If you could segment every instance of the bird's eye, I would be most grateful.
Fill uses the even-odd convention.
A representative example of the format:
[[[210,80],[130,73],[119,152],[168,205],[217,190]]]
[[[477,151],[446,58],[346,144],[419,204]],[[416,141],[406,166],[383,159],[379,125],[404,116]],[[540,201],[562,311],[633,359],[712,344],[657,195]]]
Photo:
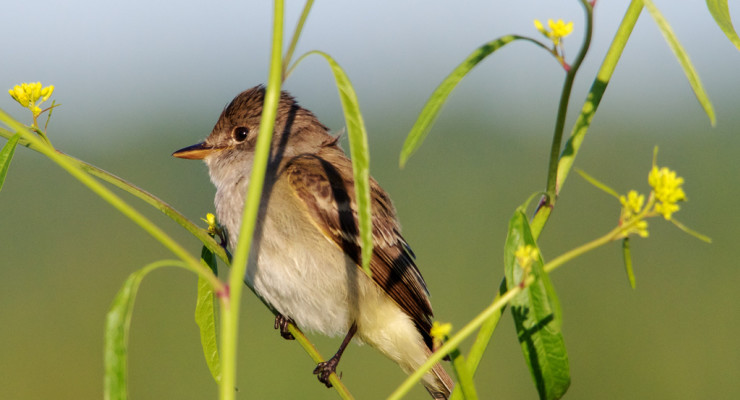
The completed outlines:
[[[242,142],[246,140],[249,133],[249,129],[245,127],[235,127],[233,131],[232,136],[234,140],[238,142]]]

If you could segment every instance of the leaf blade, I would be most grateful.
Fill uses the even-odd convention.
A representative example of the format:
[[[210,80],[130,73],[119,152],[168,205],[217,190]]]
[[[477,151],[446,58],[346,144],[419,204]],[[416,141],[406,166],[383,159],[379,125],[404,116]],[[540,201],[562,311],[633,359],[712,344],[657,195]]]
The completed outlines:
[[[367,138],[367,132],[360,109],[356,93],[348,77],[344,71],[334,59],[326,53],[319,51],[312,51],[301,57],[296,64],[309,54],[317,54],[323,57],[329,64],[334,76],[344,114],[348,134],[355,187],[355,194],[357,201],[358,220],[362,251],[361,256],[362,268],[368,276],[371,276],[370,265],[373,248],[371,202],[369,176],[369,148]]]
[[[524,357],[541,399],[558,399],[564,395],[570,384],[569,366],[567,353],[561,331],[562,315],[558,299],[553,286],[543,268],[542,258],[540,254],[531,266],[531,272],[536,280],[511,300],[510,306]],[[524,271],[517,263],[515,253],[520,246],[529,245],[537,248],[523,207],[519,207],[511,219],[504,253],[505,271],[508,288],[519,285],[525,277]]]
[[[195,321],[199,328],[201,343],[207,365],[212,376],[218,384],[221,380],[221,364],[218,347],[218,342],[216,329],[215,308],[215,294],[212,287],[208,281],[199,276],[198,281],[197,299],[195,310]],[[215,255],[207,247],[203,246],[201,254],[201,262],[211,268],[215,275],[217,275],[217,267]]]
[[[698,75],[694,68],[688,55],[678,40],[669,24],[662,15],[662,14],[654,4],[652,0],[641,0],[655,21],[682,68],[695,95],[700,104],[709,118],[712,126],[716,125],[716,119],[713,107],[705,91]]]
[[[729,40],[733,43],[738,50],[740,50],[740,38],[735,30],[731,19],[727,0],[706,0],[707,6],[710,12],[718,26],[725,34]]]
[[[127,373],[127,359],[129,331],[134,302],[142,279],[151,271],[158,268],[168,266],[177,266],[188,269],[188,265],[180,261],[164,260],[148,265],[130,274],[115,297],[106,316],[104,343],[104,400],[124,400],[128,398],[127,385],[128,378]]]
[[[0,191],[1,191],[5,181],[10,164],[12,160],[13,156],[21,135],[20,133],[15,133],[7,142],[0,151]]]
[[[479,63],[492,53],[509,43],[516,40],[525,40],[530,41],[542,47],[545,47],[538,42],[529,38],[516,35],[506,35],[484,44],[476,49],[443,80],[428,99],[417,120],[408,135],[401,150],[400,161],[401,168],[403,168],[408,160],[422,144],[430,130],[440,111],[450,94],[462,79]]]

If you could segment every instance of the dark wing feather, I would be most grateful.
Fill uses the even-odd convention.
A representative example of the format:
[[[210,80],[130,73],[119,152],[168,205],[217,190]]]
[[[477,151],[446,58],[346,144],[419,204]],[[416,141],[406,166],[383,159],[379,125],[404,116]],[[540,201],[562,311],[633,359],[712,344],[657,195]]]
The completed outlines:
[[[359,265],[361,256],[356,204],[351,162],[337,146],[326,146],[316,155],[303,155],[291,159],[282,170],[299,198],[303,200],[309,213],[319,227]],[[400,233],[400,227],[391,200],[375,180],[370,178],[374,248],[370,265],[373,280],[412,318],[427,344],[431,348],[430,330],[432,313],[426,285],[414,261],[413,253]]]

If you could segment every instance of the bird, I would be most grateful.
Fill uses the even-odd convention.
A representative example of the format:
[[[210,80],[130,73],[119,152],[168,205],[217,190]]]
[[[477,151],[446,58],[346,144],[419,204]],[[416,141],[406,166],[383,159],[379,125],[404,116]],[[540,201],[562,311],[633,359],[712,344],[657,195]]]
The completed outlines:
[[[329,376],[335,371],[345,349],[353,338],[371,346],[396,363],[408,374],[417,369],[433,353],[433,340],[430,333],[433,313],[426,284],[415,262],[415,255],[402,235],[399,221],[390,197],[371,176],[370,181],[373,250],[370,262],[371,277],[362,270],[357,204],[351,162],[339,145],[339,136],[332,135],[313,113],[300,105],[287,91],[281,91],[261,200],[246,273],[244,280],[276,311],[275,326],[285,339],[293,339],[287,324],[293,323],[302,330],[333,336],[345,335],[337,353],[327,361],[318,364],[314,371],[320,381],[330,387]],[[224,227],[230,248],[237,245],[243,209],[253,163],[266,89],[261,84],[237,95],[223,110],[212,131],[204,141],[173,152],[175,158],[204,160],[216,190],[214,202],[219,223]],[[422,379],[422,383],[434,399],[448,399],[454,383],[441,364],[437,363]]]

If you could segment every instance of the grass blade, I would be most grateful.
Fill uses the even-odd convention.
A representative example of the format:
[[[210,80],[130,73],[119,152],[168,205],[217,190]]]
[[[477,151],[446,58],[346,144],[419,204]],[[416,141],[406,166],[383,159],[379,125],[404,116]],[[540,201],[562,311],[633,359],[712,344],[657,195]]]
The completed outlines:
[[[641,0],[655,21],[671,49],[682,67],[692,89],[702,107],[709,118],[712,126],[716,125],[716,119],[713,107],[693,66],[688,55],[676,37],[671,27],[654,4],[652,0]]]

